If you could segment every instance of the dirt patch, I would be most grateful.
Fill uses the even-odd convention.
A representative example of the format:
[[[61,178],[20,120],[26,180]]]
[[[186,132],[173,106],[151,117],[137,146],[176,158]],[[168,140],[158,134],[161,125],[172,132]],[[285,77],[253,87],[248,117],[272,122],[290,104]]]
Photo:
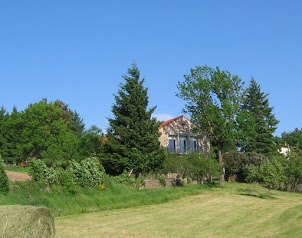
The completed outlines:
[[[5,171],[7,175],[9,180],[14,181],[20,181],[31,180],[31,177],[26,173],[21,172]]]

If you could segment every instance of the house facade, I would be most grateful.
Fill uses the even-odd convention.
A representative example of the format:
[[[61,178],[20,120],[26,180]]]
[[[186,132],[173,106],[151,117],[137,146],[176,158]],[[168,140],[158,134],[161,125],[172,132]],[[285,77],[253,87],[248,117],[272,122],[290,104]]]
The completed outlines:
[[[281,147],[278,151],[279,153],[287,157],[290,153],[291,151],[291,146],[287,145],[285,145],[281,146]]]
[[[167,149],[171,153],[177,153],[182,154],[186,153],[193,152],[203,153],[208,155],[210,152],[210,142],[208,137],[203,133],[197,133],[196,128],[192,122],[187,118],[182,115],[164,122],[160,126],[159,130],[161,134],[160,138],[160,142],[161,146]]]

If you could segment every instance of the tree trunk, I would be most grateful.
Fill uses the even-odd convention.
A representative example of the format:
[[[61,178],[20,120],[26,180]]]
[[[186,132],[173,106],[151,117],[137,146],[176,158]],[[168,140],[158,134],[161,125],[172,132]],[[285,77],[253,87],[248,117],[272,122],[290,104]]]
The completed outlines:
[[[223,162],[222,153],[222,149],[223,147],[221,143],[219,143],[218,146],[218,157],[219,161],[220,177],[220,186],[224,186],[225,178],[225,170]]]

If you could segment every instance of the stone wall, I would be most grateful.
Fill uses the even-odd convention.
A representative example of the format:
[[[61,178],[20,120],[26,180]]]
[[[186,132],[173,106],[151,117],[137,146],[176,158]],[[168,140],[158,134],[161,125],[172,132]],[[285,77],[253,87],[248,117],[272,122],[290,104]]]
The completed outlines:
[[[156,179],[148,179],[144,180],[144,187],[147,189],[159,188],[162,187],[160,181]]]
[[[166,177],[166,183],[165,187],[170,187],[175,186],[186,185],[188,182],[187,178],[183,178],[175,173],[171,174],[168,174]],[[158,179],[145,179],[144,182],[144,188],[147,189],[152,189],[159,188],[163,187]],[[194,181],[191,181],[192,185],[194,182],[194,184],[198,182]]]

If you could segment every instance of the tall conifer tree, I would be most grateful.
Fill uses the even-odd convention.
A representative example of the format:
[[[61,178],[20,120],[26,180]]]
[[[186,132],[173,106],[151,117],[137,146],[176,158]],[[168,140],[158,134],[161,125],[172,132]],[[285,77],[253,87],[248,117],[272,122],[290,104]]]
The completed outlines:
[[[277,151],[277,146],[275,143],[275,138],[273,134],[277,127],[276,127],[279,122],[275,117],[273,113],[273,108],[269,106],[268,95],[261,91],[260,87],[254,79],[252,79],[249,86],[246,90],[242,106],[242,114],[237,118],[240,118],[239,123],[239,127],[243,134],[244,135],[239,144],[242,151],[247,152],[255,152],[264,154],[268,154],[273,153]]]
[[[128,69],[128,75],[123,76],[125,82],[121,84],[117,95],[115,95],[115,103],[112,107],[113,118],[109,118],[109,128],[107,132],[107,136],[108,140],[105,145],[105,149],[107,153],[106,159],[103,160],[104,167],[109,174],[121,174],[124,170],[129,171],[133,171],[135,174],[144,173],[155,170],[161,166],[165,155],[164,150],[160,147],[159,140],[159,123],[156,119],[151,117],[156,107],[148,109],[149,100],[148,97],[148,89],[144,87],[144,79],[140,79],[140,72],[135,63],[133,63],[131,68]]]

